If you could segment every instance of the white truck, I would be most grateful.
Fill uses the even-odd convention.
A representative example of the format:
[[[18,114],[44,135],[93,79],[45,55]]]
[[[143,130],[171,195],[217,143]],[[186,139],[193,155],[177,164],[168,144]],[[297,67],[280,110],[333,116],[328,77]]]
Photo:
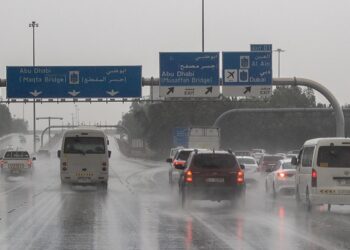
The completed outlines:
[[[206,127],[191,127],[193,128],[189,128],[189,131],[188,136],[189,134],[188,143],[188,148],[192,148],[209,149],[219,150],[220,148],[220,128]]]

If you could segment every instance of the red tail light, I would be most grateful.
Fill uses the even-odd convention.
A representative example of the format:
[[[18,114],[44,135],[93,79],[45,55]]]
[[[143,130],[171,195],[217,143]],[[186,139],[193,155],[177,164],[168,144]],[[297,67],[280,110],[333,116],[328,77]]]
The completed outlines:
[[[32,160],[29,159],[27,162],[27,163],[31,168],[32,164]]]
[[[239,171],[238,173],[237,171],[237,184],[243,184],[244,182],[244,172],[243,171]]]
[[[191,182],[193,181],[193,175],[191,170],[187,171],[186,170],[185,177],[185,181],[190,183]]]
[[[186,162],[184,161],[174,160],[173,162],[173,166],[180,165],[181,166],[185,165]]]
[[[284,178],[286,176],[284,172],[280,172],[276,174],[278,175],[277,176],[280,178]]]
[[[314,169],[312,169],[311,178],[312,178],[311,185],[313,187],[317,187],[317,171]]]

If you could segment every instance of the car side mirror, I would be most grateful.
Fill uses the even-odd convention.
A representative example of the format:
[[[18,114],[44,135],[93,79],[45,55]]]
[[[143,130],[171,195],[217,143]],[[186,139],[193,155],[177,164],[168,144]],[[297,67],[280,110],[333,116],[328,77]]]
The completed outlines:
[[[57,153],[57,157],[60,158],[61,154],[61,150],[58,150]]]
[[[109,151],[108,152],[108,157],[110,158],[111,157],[111,153],[113,152]]]
[[[33,157],[32,160],[35,161],[36,159],[36,157]]]
[[[297,164],[298,166],[298,160],[294,155],[291,159],[291,164],[296,166]]]
[[[179,170],[183,170],[187,167],[184,165],[175,165],[175,168]]]
[[[172,163],[173,162],[172,158],[167,158],[166,161],[168,163]]]
[[[244,170],[245,170],[245,165],[244,164],[240,164],[241,169]]]

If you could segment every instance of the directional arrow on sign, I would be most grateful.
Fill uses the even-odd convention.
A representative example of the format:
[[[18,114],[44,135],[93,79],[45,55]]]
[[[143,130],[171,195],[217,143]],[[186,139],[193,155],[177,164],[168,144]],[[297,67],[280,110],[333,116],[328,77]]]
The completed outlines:
[[[212,93],[213,91],[213,87],[208,87],[206,93],[205,91],[206,96],[208,93]]]
[[[36,97],[40,95],[41,94],[42,94],[41,90],[39,93],[37,90],[34,90],[34,92],[29,92],[32,96]]]
[[[171,93],[174,93],[175,88],[173,87],[172,87],[168,88],[167,96],[168,95]]]
[[[251,87],[246,87],[244,92],[242,93],[246,94],[251,92]]]
[[[111,96],[114,96],[118,94],[119,92],[114,90],[113,88],[111,91],[107,91],[105,92]]]
[[[75,97],[81,93],[79,92],[78,92],[74,90],[69,92],[68,93],[68,94],[74,97]]]

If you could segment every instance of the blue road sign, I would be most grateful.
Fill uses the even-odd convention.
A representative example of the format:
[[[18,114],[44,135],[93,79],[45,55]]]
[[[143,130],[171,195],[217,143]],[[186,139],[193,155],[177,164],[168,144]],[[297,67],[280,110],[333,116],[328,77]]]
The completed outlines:
[[[219,52],[206,52],[202,53],[200,52],[168,53],[160,53],[160,95],[167,97],[211,97],[219,95]]]
[[[188,137],[189,130],[188,128],[180,127],[176,127],[178,128],[174,128],[173,133],[173,143],[175,147],[181,146],[185,147],[189,147],[188,146],[189,135]]]
[[[224,85],[272,85],[272,52],[223,52],[223,67]]]
[[[7,67],[7,97],[10,98],[134,98],[141,97],[142,74],[142,70],[141,66],[61,66],[47,67],[41,66],[39,67]]]
[[[272,50],[272,44],[251,44],[250,47],[251,52],[259,52],[257,51],[264,52],[271,52]]]
[[[223,95],[228,96],[267,96],[271,94],[272,88],[272,51],[268,52],[223,52],[223,67],[222,71],[223,77]]]

